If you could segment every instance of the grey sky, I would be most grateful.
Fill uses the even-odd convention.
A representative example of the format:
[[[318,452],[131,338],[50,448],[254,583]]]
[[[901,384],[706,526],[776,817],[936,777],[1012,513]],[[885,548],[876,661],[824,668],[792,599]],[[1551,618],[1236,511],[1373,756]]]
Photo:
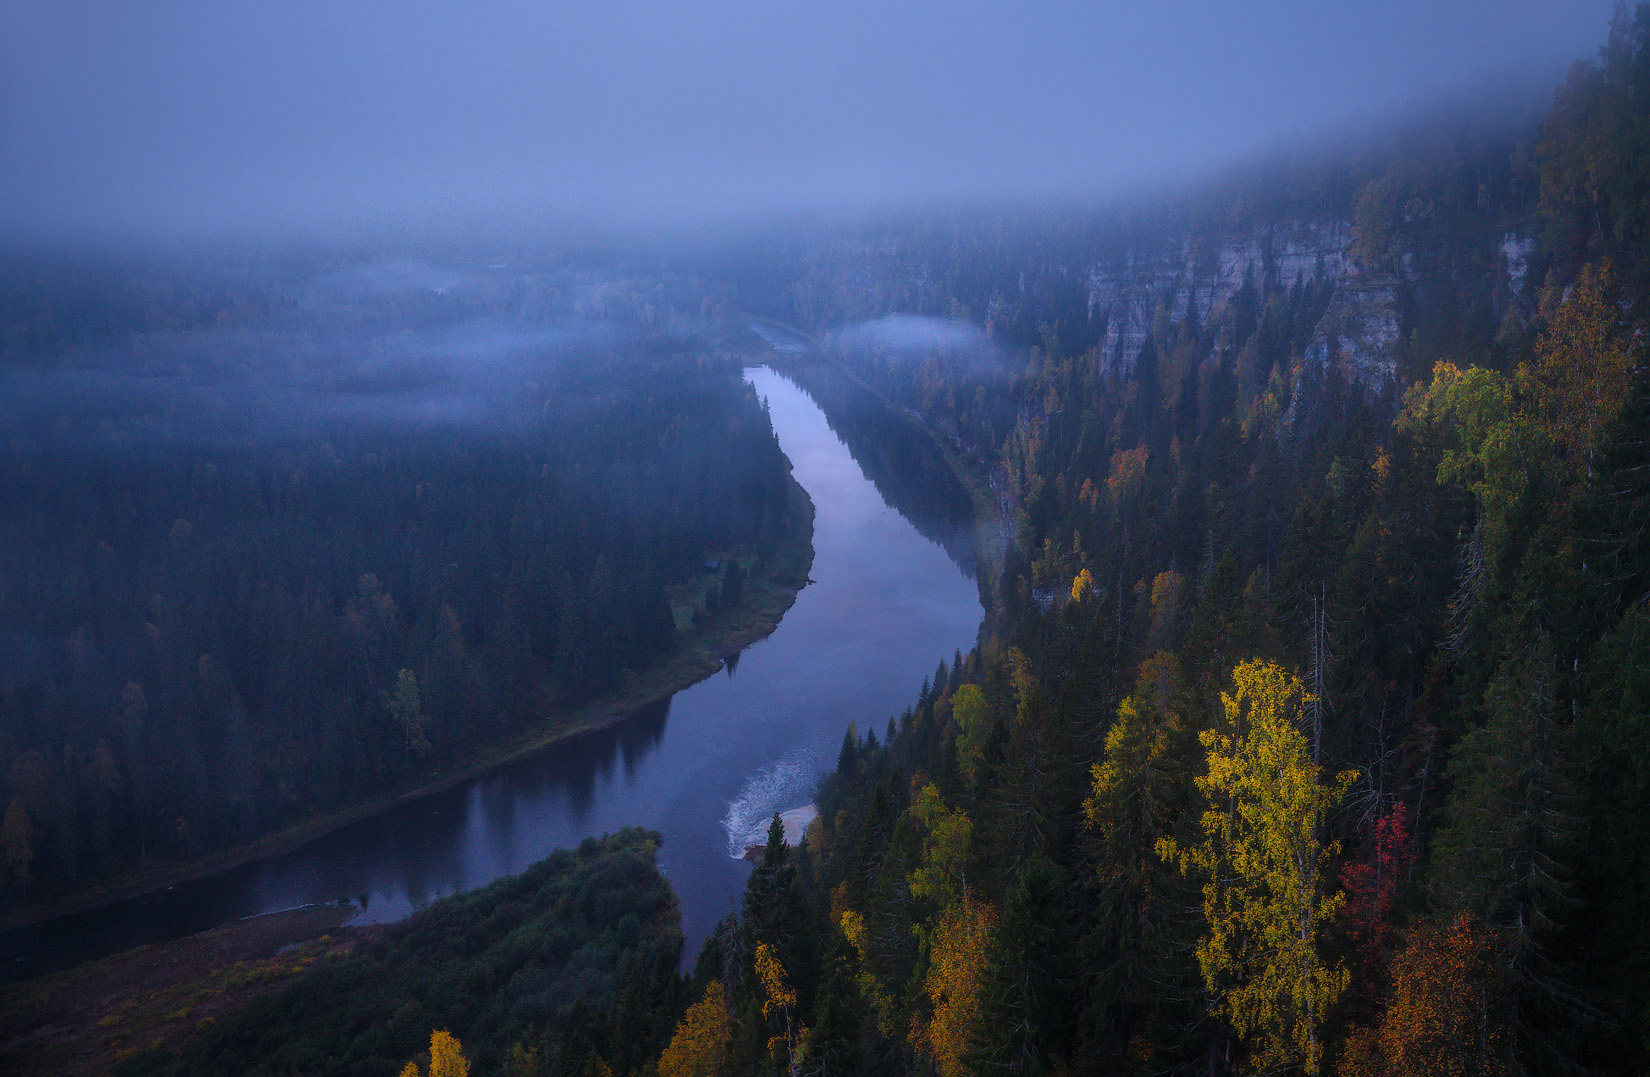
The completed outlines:
[[[452,227],[534,221],[600,223],[729,217],[805,205],[836,205],[912,198],[1114,190],[1218,163],[1259,145],[1484,77],[1526,71],[1558,79],[1569,60],[1593,55],[1606,33],[1611,0],[1251,0],[1088,0],[950,0],[195,0],[0,0],[0,231],[110,230],[163,235],[356,229],[409,220]]]

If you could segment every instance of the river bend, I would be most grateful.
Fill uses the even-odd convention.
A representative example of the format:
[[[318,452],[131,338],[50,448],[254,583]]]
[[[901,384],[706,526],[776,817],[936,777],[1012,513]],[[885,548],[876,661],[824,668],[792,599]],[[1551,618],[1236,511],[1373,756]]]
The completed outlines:
[[[799,386],[764,366],[746,376],[768,403],[779,442],[816,507],[812,578],[773,634],[745,650],[727,669],[626,720],[332,832],[286,854],[88,912],[70,915],[0,937],[5,980],[34,975],[146,943],[181,937],[236,919],[311,903],[350,900],[358,906],[353,922],[395,921],[424,903],[519,871],[556,849],[636,823],[664,833],[660,864],[679,896],[689,957],[738,897],[750,866],[736,857],[776,812],[802,805],[835,758],[848,722],[880,731],[890,716],[909,706],[940,660],[972,646],[982,616],[977,585],[943,550],[894,509],[858,465],[817,404]]]

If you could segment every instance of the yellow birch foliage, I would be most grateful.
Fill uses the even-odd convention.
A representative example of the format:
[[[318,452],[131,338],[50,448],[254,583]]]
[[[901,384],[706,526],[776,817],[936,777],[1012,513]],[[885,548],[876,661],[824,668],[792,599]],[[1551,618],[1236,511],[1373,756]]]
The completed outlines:
[[[733,1029],[727,1010],[723,987],[719,980],[713,980],[702,998],[688,1009],[659,1060],[658,1071],[661,1077],[717,1077],[725,1071]]]
[[[859,968],[855,980],[865,998],[869,1000],[876,1012],[878,1026],[885,1036],[894,1037],[898,1027],[893,999],[884,990],[871,970],[870,942],[863,916],[850,908],[843,908],[838,920],[840,928],[859,958]]]
[[[767,943],[758,942],[755,960],[756,970],[763,989],[762,1010],[764,1017],[772,1018],[794,1009],[796,1002],[795,992],[790,986],[782,964]]]
[[[431,1033],[429,1052],[430,1058],[428,1077],[468,1077],[470,1064],[463,1054],[460,1041],[446,1030],[438,1030]],[[419,1066],[415,1061],[408,1061],[398,1077],[421,1077]]]
[[[468,1077],[470,1065],[463,1055],[460,1042],[446,1030],[439,1030],[432,1033],[430,1044],[430,1053],[431,1057],[429,1077]]]
[[[959,765],[972,780],[982,758],[985,744],[989,736],[989,708],[983,692],[974,684],[963,684],[951,695],[951,713],[958,727],[956,746]]]
[[[919,900],[932,900],[941,905],[948,905],[967,894],[966,861],[972,835],[972,823],[965,811],[947,809],[936,786],[929,782],[919,791],[910,808],[911,814],[923,822],[928,831],[919,866],[906,876],[912,895]]]
[[[1513,385],[1507,376],[1475,366],[1463,370],[1442,360],[1434,365],[1432,381],[1414,386],[1405,397],[1405,407],[1395,423],[1395,430],[1420,443],[1436,442],[1441,454],[1436,478],[1439,483],[1459,483],[1475,495],[1486,514],[1494,518],[1508,516],[1516,502],[1519,487],[1528,481],[1539,457],[1531,430],[1516,414]]]
[[[809,1030],[796,1020],[797,995],[779,958],[765,942],[758,942],[755,957],[755,968],[762,992],[762,1014],[781,1031],[767,1041],[769,1050],[778,1058],[782,1049],[793,1072],[802,1062],[802,1044]]]
[[[1325,1013],[1349,983],[1345,968],[1325,966],[1317,951],[1319,927],[1335,915],[1342,898],[1324,895],[1322,881],[1326,861],[1338,850],[1319,839],[1325,814],[1342,799],[1356,774],[1347,771],[1325,785],[1295,718],[1309,698],[1299,679],[1270,663],[1250,661],[1233,671],[1236,692],[1221,696],[1232,736],[1206,730],[1199,737],[1207,752],[1208,773],[1196,781],[1209,806],[1202,819],[1203,843],[1186,849],[1166,838],[1157,845],[1160,857],[1208,874],[1202,897],[1209,934],[1198,945],[1198,959],[1205,982],[1217,999],[1217,1008],[1268,1067],[1300,1065],[1311,1075],[1319,1072],[1323,1045],[1318,1030]]]
[[[997,919],[991,905],[966,898],[945,911],[935,932],[924,987],[932,1006],[932,1020],[917,1038],[942,1077],[960,1077],[962,1073],[972,1031],[979,1017],[981,988],[988,958],[990,938]]]

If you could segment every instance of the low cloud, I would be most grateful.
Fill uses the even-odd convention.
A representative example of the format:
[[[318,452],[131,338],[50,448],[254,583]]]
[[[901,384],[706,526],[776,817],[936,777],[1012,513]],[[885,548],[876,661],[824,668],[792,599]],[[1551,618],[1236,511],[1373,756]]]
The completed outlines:
[[[932,358],[944,358],[980,377],[996,376],[1006,370],[1004,353],[978,325],[958,319],[945,319],[909,314],[897,314],[855,324],[833,332],[825,339],[828,348],[840,351],[872,354],[885,361],[902,362],[919,362]]]
[[[686,344],[693,327],[640,324],[633,319],[561,312],[533,319],[499,297],[529,289],[529,277],[488,280],[485,271],[450,270],[409,260],[337,270],[283,287],[293,301],[225,328],[119,333],[81,342],[59,357],[12,355],[0,368],[0,444],[23,456],[50,449],[174,447],[234,448],[362,434],[377,436],[465,429],[512,428],[543,419],[548,402],[562,416],[580,407],[580,365],[618,363],[640,348]],[[571,290],[575,306],[584,292],[583,284]]]
[[[978,355],[994,354],[995,347],[979,327],[965,321],[906,314],[896,314],[870,321],[862,322],[832,334],[831,341],[836,346],[854,348],[871,348],[892,354],[919,355],[941,352]]]
[[[1547,88],[1603,40],[1613,0],[1463,0],[1351,4],[1273,0],[1231,6],[1199,0],[987,0],[943,7],[917,0],[846,0],[832,4],[426,0],[297,0],[260,4],[199,0],[11,0],[0,11],[0,236],[372,236],[415,228],[455,233],[484,227],[504,235],[738,221],[789,210],[943,199],[1071,197],[1184,179],[1278,140],[1388,109],[1498,71],[1524,72]]]

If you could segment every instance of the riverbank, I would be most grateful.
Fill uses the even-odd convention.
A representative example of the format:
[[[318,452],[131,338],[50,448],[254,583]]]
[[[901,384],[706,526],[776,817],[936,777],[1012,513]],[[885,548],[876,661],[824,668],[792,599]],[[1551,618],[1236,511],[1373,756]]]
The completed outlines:
[[[778,813],[782,828],[784,844],[794,848],[798,847],[812,824],[817,820],[819,815],[817,805],[810,803]],[[760,862],[766,846],[766,831],[757,842],[758,835],[752,834],[741,859],[753,862]]]
[[[346,954],[383,927],[347,928],[342,925],[353,910],[345,905],[314,906],[248,918],[186,938],[139,948],[71,969],[0,989],[0,1072],[72,1075],[110,1073],[124,1060],[160,1040],[173,1048],[185,1045],[214,1025],[318,962]]]
[[[679,651],[668,660],[630,677],[618,689],[574,708],[547,711],[533,728],[488,745],[430,771],[402,789],[345,808],[313,815],[255,841],[184,862],[151,864],[47,904],[12,910],[0,916],[0,930],[15,930],[68,914],[85,912],[292,851],[339,828],[481,776],[497,768],[598,729],[614,725],[643,707],[663,700],[725,668],[726,660],[774,631],[808,580],[813,561],[814,504],[794,477],[790,482],[793,514],[801,522],[796,534],[776,552],[763,572],[747,580],[739,607],[722,611],[681,635]]]

